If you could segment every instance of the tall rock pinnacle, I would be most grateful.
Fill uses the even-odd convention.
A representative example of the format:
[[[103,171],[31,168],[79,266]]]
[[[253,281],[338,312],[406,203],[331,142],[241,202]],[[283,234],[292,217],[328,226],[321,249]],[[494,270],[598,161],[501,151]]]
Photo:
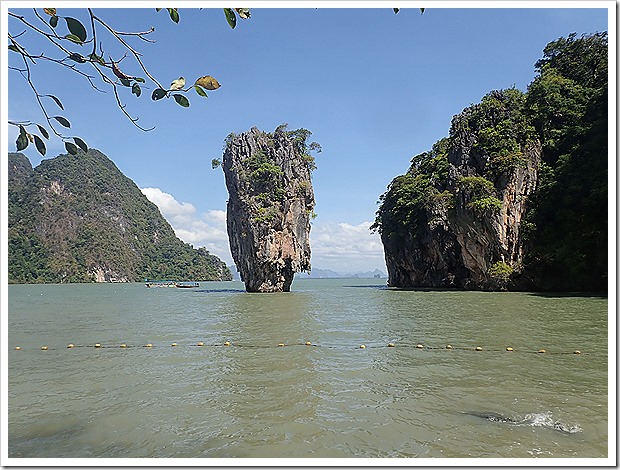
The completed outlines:
[[[306,145],[306,139],[310,134],[308,130],[287,131],[284,126],[279,126],[274,133],[267,133],[254,128],[245,133],[228,135],[222,163],[229,195],[227,207],[227,228],[232,256],[248,292],[289,292],[295,272],[311,270],[310,259],[311,253],[309,241],[310,224],[315,204],[310,172],[314,167],[314,159],[308,152],[315,147]]]

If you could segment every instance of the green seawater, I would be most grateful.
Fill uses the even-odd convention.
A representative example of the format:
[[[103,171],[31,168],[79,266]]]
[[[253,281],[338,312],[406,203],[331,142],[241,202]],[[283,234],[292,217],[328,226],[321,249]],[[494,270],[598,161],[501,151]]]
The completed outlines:
[[[595,296],[439,291],[401,291],[385,288],[385,280],[343,279],[315,280],[294,280],[291,293],[247,294],[241,282],[201,283],[199,289],[148,289],[142,284],[11,285],[8,289],[8,341],[3,352],[8,358],[8,457],[191,458],[243,457],[336,458],[521,458],[608,457],[608,299]],[[498,414],[510,419],[509,423],[484,419],[485,414]]]

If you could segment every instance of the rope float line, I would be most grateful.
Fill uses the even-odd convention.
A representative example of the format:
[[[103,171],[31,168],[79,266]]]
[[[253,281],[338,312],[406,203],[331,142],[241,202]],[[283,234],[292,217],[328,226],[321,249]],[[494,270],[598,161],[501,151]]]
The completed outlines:
[[[541,349],[535,351],[529,350],[517,350],[509,346],[504,349],[486,349],[480,346],[472,347],[456,347],[449,344],[443,347],[433,347],[418,343],[414,346],[410,344],[405,343],[398,345],[399,348],[407,347],[422,350],[442,350],[446,351],[459,350],[465,351],[508,352],[516,352],[542,354],[571,354],[575,355],[588,354],[593,353],[584,353],[580,350],[576,350],[572,352],[552,351]],[[381,346],[368,346],[364,344],[355,347],[337,346],[321,345],[310,342],[286,344],[287,343],[278,343],[277,346],[269,345],[257,345],[233,343],[226,341],[224,343],[208,344],[201,341],[187,345],[195,347],[216,347],[221,346],[228,347],[232,346],[246,348],[268,348],[292,346],[309,346],[326,348],[331,349],[353,349],[382,348],[384,347],[393,348],[397,347],[397,344],[391,342]],[[123,343],[119,345],[103,345],[99,342],[92,345],[77,345],[73,343],[69,343],[65,349],[84,348],[91,347],[97,349],[125,349],[142,347],[148,349],[156,347],[151,342],[140,346],[130,345]],[[46,345],[42,345],[39,349],[43,351],[52,350],[56,350],[56,348],[51,348]],[[13,350],[18,351],[23,350],[22,346],[16,346]],[[178,343],[172,342],[169,347],[178,347]]]

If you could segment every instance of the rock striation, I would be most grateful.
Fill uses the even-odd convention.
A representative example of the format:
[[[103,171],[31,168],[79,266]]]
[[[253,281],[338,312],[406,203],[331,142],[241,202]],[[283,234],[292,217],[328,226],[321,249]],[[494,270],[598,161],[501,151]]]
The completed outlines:
[[[522,269],[526,248],[527,224],[523,220],[528,199],[536,187],[542,150],[533,130],[522,117],[523,96],[516,90],[492,91],[480,104],[469,107],[453,119],[449,137],[438,142],[433,149],[414,158],[407,174],[395,178],[381,200],[374,227],[381,232],[390,286],[405,288],[421,287],[428,288],[503,289],[513,286]]]
[[[222,163],[229,195],[227,207],[227,228],[231,252],[237,268],[248,292],[289,292],[295,272],[310,271],[311,250],[309,241],[310,225],[315,203],[310,173],[314,167],[314,159],[309,153],[311,147],[306,144],[306,139],[310,134],[308,130],[287,131],[285,126],[280,126],[272,133],[263,132],[254,127],[248,132],[237,135],[232,134],[227,138]]]

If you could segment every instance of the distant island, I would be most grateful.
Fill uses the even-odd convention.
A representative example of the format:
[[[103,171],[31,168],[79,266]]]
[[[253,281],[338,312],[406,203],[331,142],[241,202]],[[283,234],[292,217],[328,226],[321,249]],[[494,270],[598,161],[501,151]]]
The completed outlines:
[[[231,280],[233,275],[223,261],[203,248],[195,248],[177,238],[170,224],[164,219],[156,205],[149,201],[132,180],[122,174],[110,159],[96,149],[74,155],[66,154],[42,161],[34,170],[26,155],[11,152],[8,156],[9,175],[8,194],[9,221],[8,238],[9,283],[133,282],[147,279],[173,279],[180,281]]]

